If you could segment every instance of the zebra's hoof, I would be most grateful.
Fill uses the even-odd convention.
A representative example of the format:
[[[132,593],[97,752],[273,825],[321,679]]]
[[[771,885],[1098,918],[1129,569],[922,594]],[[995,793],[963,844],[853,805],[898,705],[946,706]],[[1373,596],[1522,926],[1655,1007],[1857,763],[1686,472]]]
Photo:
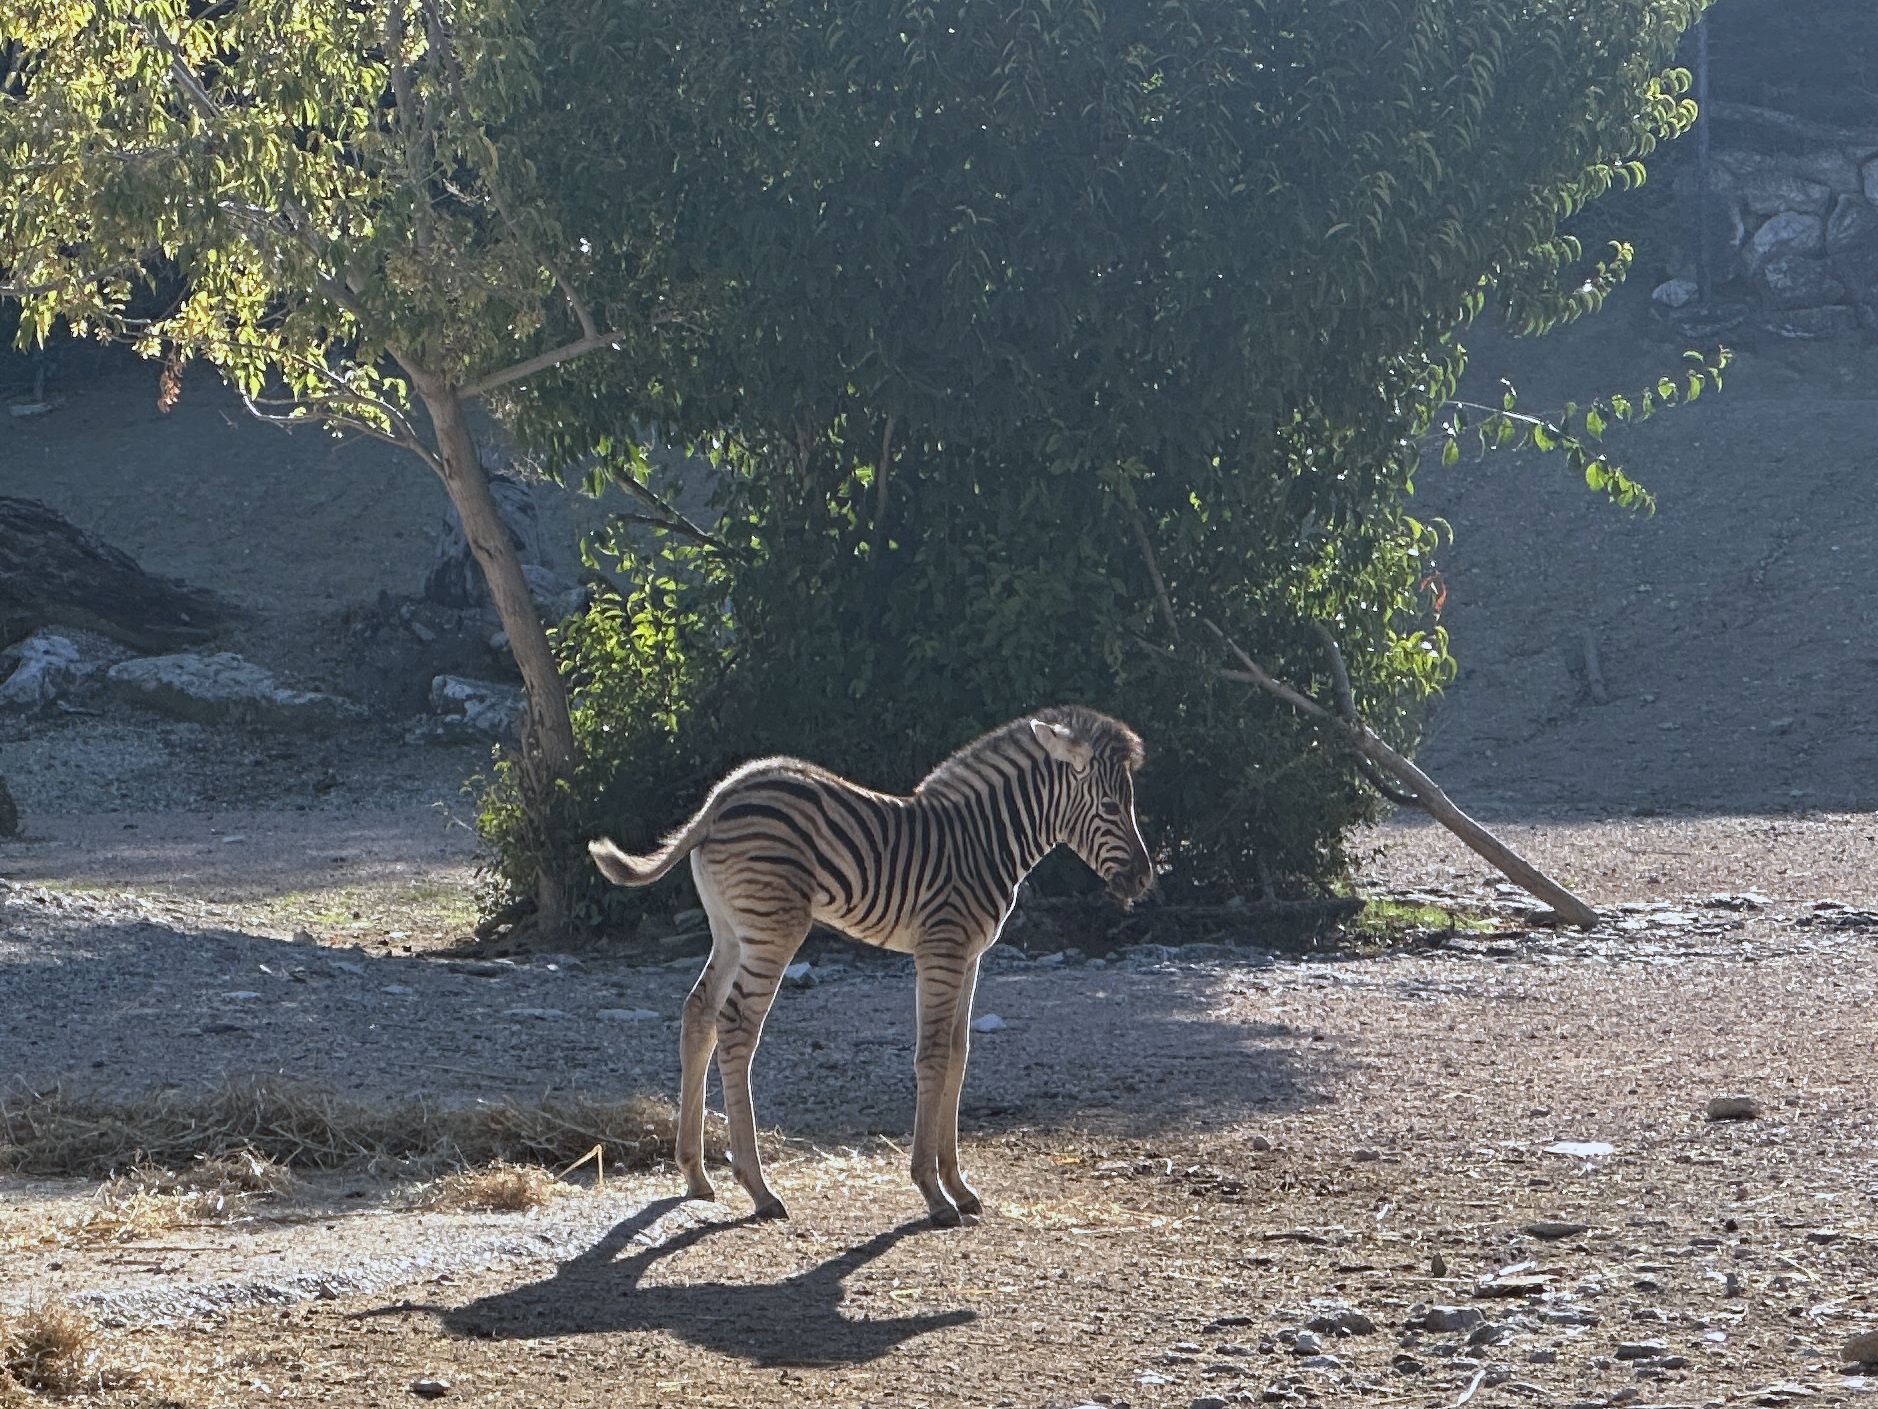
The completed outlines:
[[[709,1178],[700,1173],[687,1176],[687,1199],[710,1202],[715,1202],[717,1198],[715,1189]]]
[[[959,1209],[949,1203],[929,1208],[929,1217],[933,1227],[948,1228],[960,1226],[963,1218]]]
[[[983,1211],[982,1201],[975,1191],[967,1190],[961,1195],[954,1195],[954,1200],[957,1208],[961,1214],[976,1216],[981,1215]]]
[[[754,1211],[753,1217],[758,1220],[787,1220],[789,1216],[785,1206],[779,1199],[772,1197],[768,1200],[758,1204]]]

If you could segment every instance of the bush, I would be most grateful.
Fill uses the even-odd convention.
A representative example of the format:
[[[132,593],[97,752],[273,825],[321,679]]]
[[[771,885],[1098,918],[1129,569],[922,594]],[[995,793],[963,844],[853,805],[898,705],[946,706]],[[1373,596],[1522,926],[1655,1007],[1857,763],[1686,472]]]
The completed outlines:
[[[565,467],[600,445],[614,473],[639,473],[625,445],[650,427],[665,443],[709,446],[717,516],[711,545],[674,531],[617,543],[631,596],[562,641],[591,755],[548,852],[602,829],[633,847],[680,820],[724,765],[756,752],[796,752],[878,787],[905,788],[953,746],[1023,710],[1070,699],[1118,714],[1149,740],[1143,819],[1176,887],[1241,889],[1262,872],[1320,881],[1343,865],[1345,833],[1375,805],[1349,763],[1288,712],[1215,676],[1206,618],[1300,685],[1326,686],[1317,622],[1341,640],[1363,711],[1398,742],[1412,743],[1422,702],[1452,670],[1435,614],[1434,531],[1408,513],[1424,445],[1442,435],[1464,358],[1455,333],[1492,300],[1516,327],[1536,331],[1597,307],[1629,253],[1591,267],[1558,222],[1608,190],[1640,180],[1638,158],[1691,121],[1677,77],[1661,75],[1696,0],[1344,0],[1248,7],[1233,0],[1118,0],[1104,7],[969,2],[936,14],[883,0],[654,0],[628,7],[560,0],[539,10],[537,40],[557,86],[605,95],[568,133],[544,114],[539,179],[585,192],[584,228],[618,233],[591,257],[634,261],[635,285],[687,339],[679,361],[635,366],[630,351],[534,382],[513,408],[519,436]],[[1556,425],[1531,438],[1569,449],[1594,486],[1626,499],[1634,487]],[[1497,409],[1476,427],[1497,444],[1523,432]],[[593,83],[596,64],[634,81]]]

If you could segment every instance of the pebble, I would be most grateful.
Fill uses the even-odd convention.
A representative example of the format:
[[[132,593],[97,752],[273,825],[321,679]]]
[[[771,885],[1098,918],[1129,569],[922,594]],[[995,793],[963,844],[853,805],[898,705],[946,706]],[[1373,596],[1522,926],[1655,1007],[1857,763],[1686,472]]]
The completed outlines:
[[[1360,1335],[1372,1333],[1375,1329],[1374,1321],[1366,1314],[1344,1304],[1332,1303],[1323,1307],[1306,1324],[1311,1331],[1327,1334]]]
[[[642,1008],[627,1009],[623,1008],[605,1008],[597,1011],[595,1016],[598,1020],[612,1022],[644,1022],[657,1020],[659,1015],[656,1011]]]
[[[1433,1306],[1428,1308],[1422,1322],[1427,1330],[1439,1332],[1451,1332],[1470,1331],[1484,1322],[1485,1318],[1479,1310],[1471,1307],[1451,1306]]]
[[[1849,1361],[1854,1361],[1863,1364],[1878,1364],[1878,1328],[1869,1328],[1849,1336],[1844,1348],[1844,1358]]]
[[[1616,1358],[1621,1361],[1630,1361],[1650,1359],[1663,1355],[1667,1349],[1665,1343],[1658,1341],[1621,1342],[1616,1349]]]
[[[798,962],[787,965],[783,972],[783,979],[786,984],[799,988],[809,988],[815,986],[818,980],[812,965],[807,962]]]
[[[1413,1356],[1405,1354],[1399,1354],[1392,1358],[1391,1365],[1396,1373],[1404,1375],[1418,1375],[1424,1373],[1427,1367],[1425,1362]]]
[[[1575,1158],[1597,1158],[1615,1154],[1615,1147],[1607,1142],[1593,1141],[1559,1141],[1545,1147],[1545,1152]]]
[[[441,1398],[449,1393],[451,1387],[448,1381],[440,1378],[424,1377],[413,1381],[410,1387],[412,1393],[424,1398],[431,1399]]]
[[[1528,1363],[1546,1365],[1557,1363],[1558,1353],[1556,1349],[1548,1348],[1536,1348],[1528,1352],[1526,1358]]]
[[[1249,1140],[1249,1147],[1256,1152],[1269,1152],[1274,1148],[1270,1138],[1260,1134],[1253,1134]]]
[[[1226,1402],[1223,1398],[1216,1396],[1198,1396],[1189,1401],[1188,1409],[1225,1409]]]
[[[1739,1120],[1756,1119],[1762,1114],[1762,1107],[1755,1098],[1745,1095],[1718,1095],[1709,1100],[1706,1107],[1706,1118],[1711,1121]]]
[[[1578,1222],[1564,1220],[1542,1219],[1527,1223],[1522,1230],[1529,1236],[1544,1240],[1555,1240],[1577,1236],[1588,1231],[1588,1225]]]
[[[1360,1147],[1352,1151],[1351,1157],[1354,1162],[1375,1162],[1382,1160],[1382,1152],[1378,1149],[1367,1147]]]
[[[1005,1029],[1008,1025],[1001,1016],[995,1013],[986,1013],[972,1020],[970,1025],[973,1032],[986,1033],[998,1032]]]

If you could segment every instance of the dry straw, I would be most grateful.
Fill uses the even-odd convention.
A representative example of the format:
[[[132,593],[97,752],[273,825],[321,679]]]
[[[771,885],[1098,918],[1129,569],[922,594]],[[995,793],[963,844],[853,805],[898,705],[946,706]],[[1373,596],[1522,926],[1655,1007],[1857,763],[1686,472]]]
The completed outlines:
[[[231,1079],[208,1089],[156,1091],[134,1099],[54,1088],[47,1091],[17,1089],[0,1097],[0,1168],[28,1174],[107,1177],[140,1167],[183,1170],[202,1161],[252,1161],[257,1168],[304,1169],[364,1168],[413,1174],[507,1162],[561,1167],[600,1145],[610,1166],[644,1168],[671,1153],[675,1122],[668,1104],[643,1097],[609,1103],[581,1097],[550,1097],[531,1104],[510,1100],[445,1105],[422,1099],[373,1103],[302,1084],[260,1079]]]

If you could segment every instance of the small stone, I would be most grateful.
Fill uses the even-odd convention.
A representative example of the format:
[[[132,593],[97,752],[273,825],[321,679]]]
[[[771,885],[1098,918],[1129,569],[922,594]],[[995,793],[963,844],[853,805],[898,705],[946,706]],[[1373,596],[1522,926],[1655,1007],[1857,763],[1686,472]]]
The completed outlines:
[[[1869,1328],[1853,1334],[1846,1341],[1843,1354],[1845,1359],[1865,1365],[1878,1365],[1878,1328]]]
[[[1004,1030],[1008,1025],[1001,1016],[995,1013],[986,1013],[972,1020],[970,1025],[972,1030],[979,1033],[992,1033]]]
[[[1337,1355],[1326,1353],[1321,1353],[1304,1358],[1300,1363],[1305,1368],[1317,1370],[1337,1370],[1343,1368],[1344,1363]]]
[[[1615,1353],[1618,1361],[1632,1361],[1652,1359],[1664,1354],[1667,1349],[1665,1343],[1657,1341],[1620,1342]]]
[[[1292,1352],[1299,1356],[1308,1356],[1320,1353],[1322,1349],[1322,1342],[1315,1333],[1306,1330],[1299,1331],[1292,1345]]]
[[[1550,1348],[1537,1348],[1529,1351],[1526,1356],[1527,1363],[1546,1365],[1557,1363],[1558,1353],[1556,1349]]]
[[[1755,1098],[1745,1095],[1720,1095],[1709,1099],[1706,1108],[1706,1118],[1711,1121],[1745,1120],[1759,1118],[1763,1108]]]
[[[1226,1401],[1220,1396],[1197,1396],[1190,1400],[1188,1409],[1225,1409]]]
[[[1437,1306],[1429,1307],[1423,1319],[1423,1324],[1427,1330],[1435,1332],[1461,1332],[1470,1331],[1484,1322],[1484,1315],[1476,1308],[1460,1306]]]
[[[1564,1220],[1542,1219],[1527,1223],[1522,1230],[1529,1236],[1544,1240],[1555,1240],[1577,1236],[1588,1231],[1588,1224]]]
[[[1573,1158],[1598,1158],[1615,1154],[1615,1147],[1607,1142],[1593,1141],[1568,1141],[1559,1141],[1545,1147],[1545,1152]]]
[[[1382,1159],[1382,1151],[1368,1147],[1360,1147],[1352,1151],[1351,1157],[1354,1162],[1376,1162]]]
[[[425,1377],[413,1381],[410,1387],[412,1393],[427,1399],[442,1398],[450,1392],[450,1382],[441,1378]]]
[[[1270,1138],[1260,1134],[1253,1134],[1248,1141],[1250,1149],[1256,1152],[1269,1152],[1274,1148]]]
[[[633,1023],[655,1021],[660,1016],[656,1011],[642,1008],[627,1009],[623,1008],[608,1008],[597,1010],[595,1017],[600,1021]]]
[[[783,981],[791,987],[808,988],[814,987],[818,979],[811,964],[807,962],[796,962],[786,966],[783,972]]]
[[[1404,1375],[1418,1375],[1424,1373],[1427,1367],[1425,1362],[1411,1355],[1405,1354],[1398,1354],[1392,1358],[1391,1367],[1396,1373]]]

